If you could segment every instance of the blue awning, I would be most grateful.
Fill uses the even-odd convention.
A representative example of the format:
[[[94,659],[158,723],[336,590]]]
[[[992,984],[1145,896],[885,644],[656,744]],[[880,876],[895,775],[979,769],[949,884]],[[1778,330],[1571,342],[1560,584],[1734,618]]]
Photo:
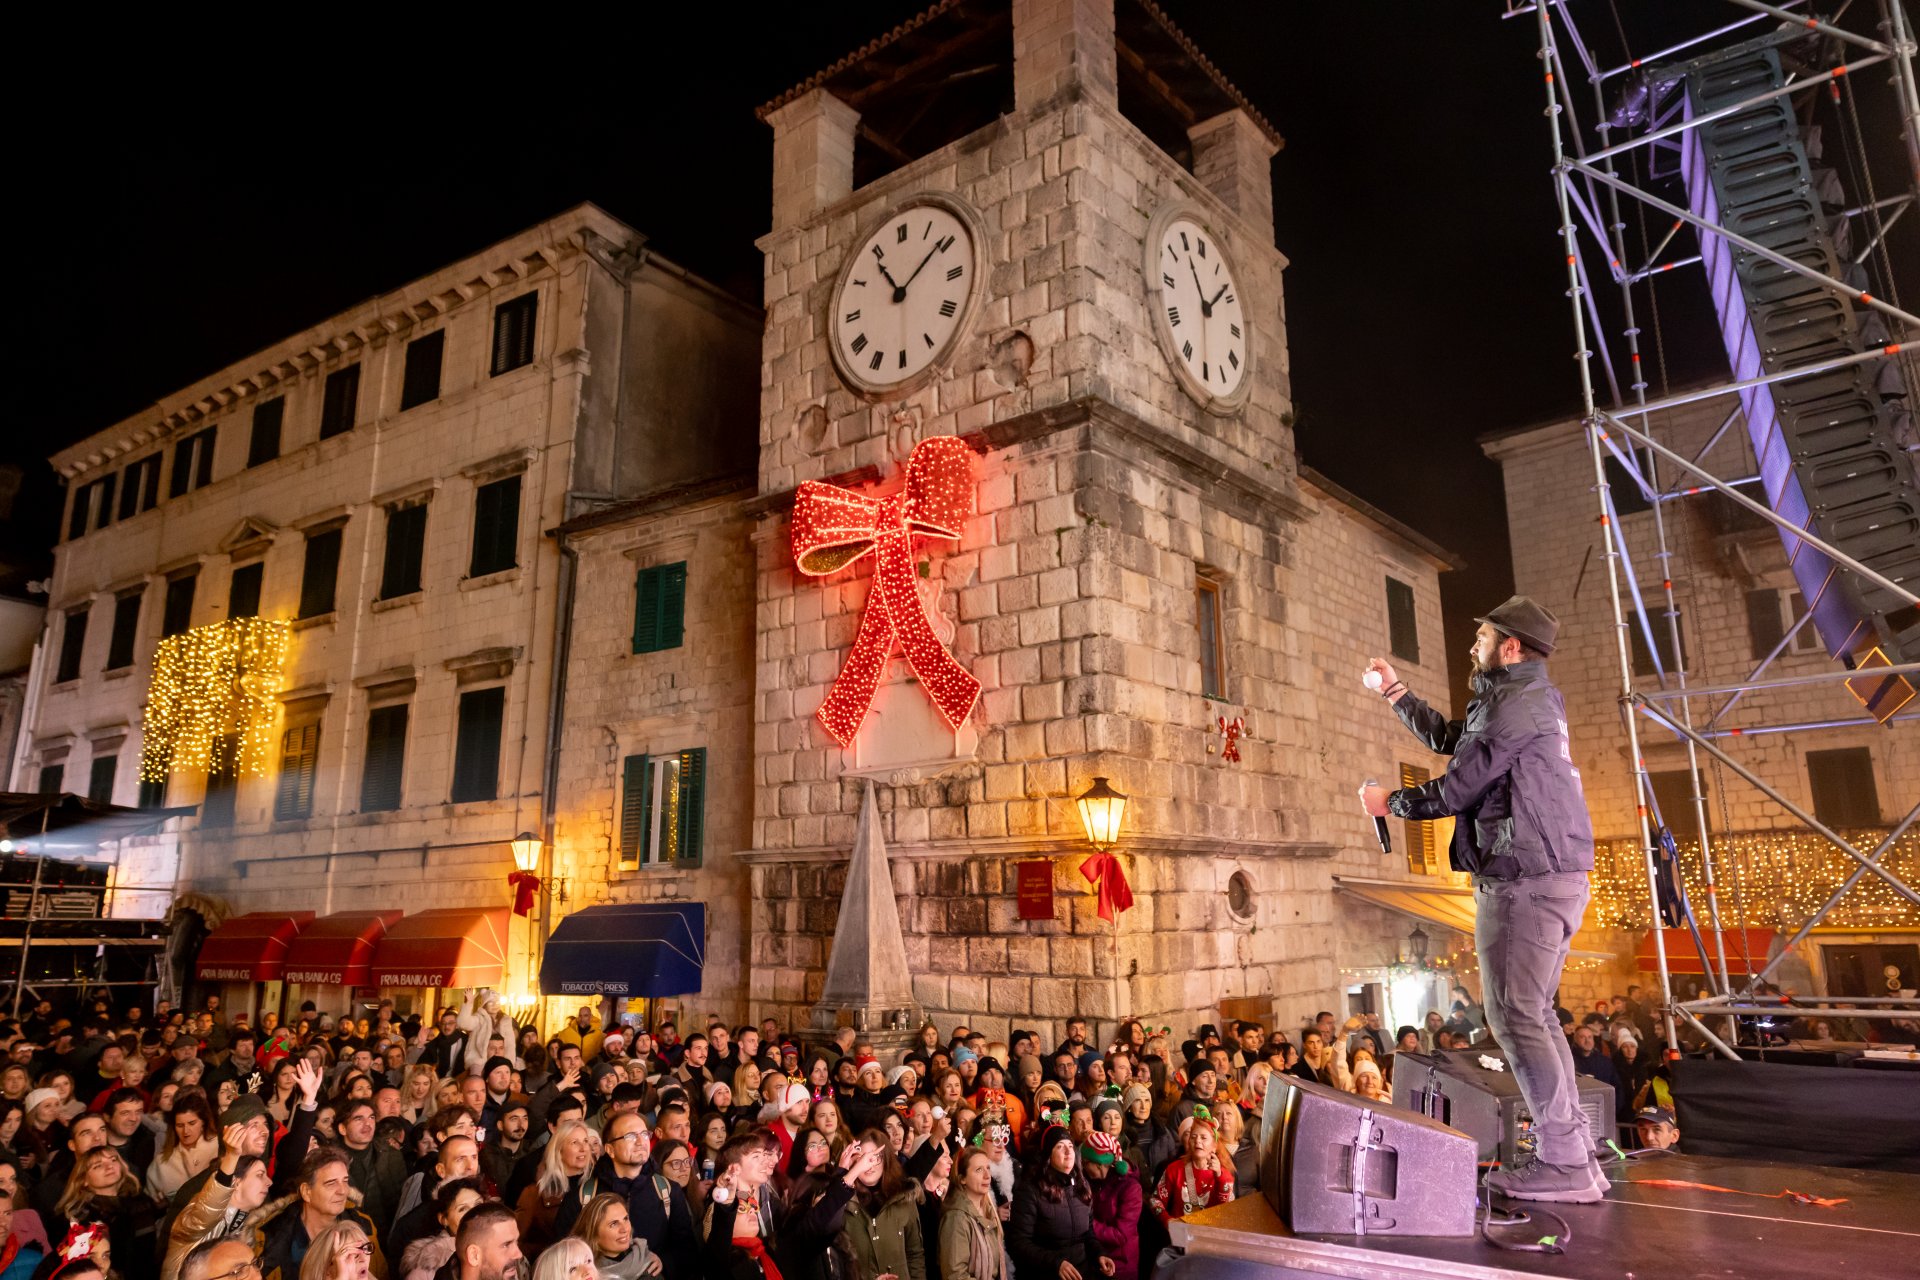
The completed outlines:
[[[540,972],[541,991],[546,996],[603,995],[653,998],[694,994],[701,990],[705,940],[705,904],[677,903],[611,903],[587,907],[560,920],[548,942]]]

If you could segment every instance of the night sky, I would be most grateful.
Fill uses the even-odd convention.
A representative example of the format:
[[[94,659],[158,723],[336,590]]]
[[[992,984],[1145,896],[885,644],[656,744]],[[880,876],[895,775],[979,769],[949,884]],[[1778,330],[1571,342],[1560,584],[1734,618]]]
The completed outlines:
[[[48,497],[36,522],[30,502],[8,532],[14,543],[51,544],[56,527],[44,456],[287,334],[587,199],[643,231],[658,251],[757,303],[761,260],[751,241],[768,227],[771,134],[752,109],[918,10],[911,0],[707,11],[641,7],[615,26],[584,10],[549,10],[515,28],[408,31],[356,21],[336,35],[316,21],[282,29],[190,31],[182,19],[122,54],[102,53],[96,77],[61,104],[40,104],[12,159],[39,225],[17,222],[16,398],[4,447]],[[1305,461],[1467,559],[1469,571],[1446,576],[1450,657],[1459,681],[1472,617],[1511,590],[1500,476],[1474,438],[1573,410],[1577,395],[1531,18],[1502,21],[1500,3],[1249,4],[1164,0],[1165,10],[1288,139],[1274,166],[1278,246],[1290,257],[1287,303],[1299,450]]]

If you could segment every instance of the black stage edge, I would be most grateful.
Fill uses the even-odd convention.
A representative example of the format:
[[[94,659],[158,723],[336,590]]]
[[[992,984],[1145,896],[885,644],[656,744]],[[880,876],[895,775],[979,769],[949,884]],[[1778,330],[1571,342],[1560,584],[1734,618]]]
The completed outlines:
[[[1173,1236],[1188,1254],[1169,1274],[1184,1280],[1290,1280],[1295,1277],[1363,1277],[1367,1280],[1439,1280],[1550,1276],[1574,1280],[1662,1280],[1666,1277],[1814,1277],[1838,1274],[1856,1280],[1916,1274],[1920,1261],[1920,1175],[1669,1154],[1608,1165],[1613,1186],[1602,1203],[1544,1206],[1565,1218],[1574,1238],[1564,1255],[1506,1252],[1476,1238],[1293,1236],[1258,1193],[1200,1213],[1174,1225]],[[1847,1202],[1826,1208],[1758,1196],[1642,1185],[1655,1180],[1687,1181],[1771,1195],[1786,1190]],[[1556,1229],[1541,1218],[1538,1231],[1509,1227],[1504,1238],[1527,1241]]]

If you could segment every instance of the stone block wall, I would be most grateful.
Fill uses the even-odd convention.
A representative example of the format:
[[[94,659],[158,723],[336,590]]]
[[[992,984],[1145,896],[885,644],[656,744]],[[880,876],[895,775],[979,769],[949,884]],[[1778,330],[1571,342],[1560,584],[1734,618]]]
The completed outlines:
[[[697,901],[707,905],[707,949],[702,990],[682,1003],[737,1024],[747,1015],[748,871],[736,855],[748,842],[752,791],[753,555],[741,492],[671,506],[574,535],[579,562],[556,806],[554,919],[600,902]],[[655,864],[623,872],[618,864],[624,757],[707,748],[703,857],[698,869]],[[636,574],[649,567],[681,561],[688,567],[684,639],[679,647],[654,653],[632,653]]]

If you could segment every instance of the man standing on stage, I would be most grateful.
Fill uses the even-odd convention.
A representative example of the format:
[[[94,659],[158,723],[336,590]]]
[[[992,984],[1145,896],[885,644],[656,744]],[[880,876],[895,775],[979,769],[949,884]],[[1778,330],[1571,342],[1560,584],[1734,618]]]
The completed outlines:
[[[1450,853],[1453,868],[1473,875],[1476,904],[1476,944],[1483,982],[1485,1013],[1533,1118],[1537,1160],[1516,1169],[1501,1169],[1487,1175],[1488,1187],[1516,1199],[1581,1203],[1599,1200],[1607,1184],[1597,1162],[1579,1104],[1571,1052],[1554,1013],[1554,998],[1573,935],[1581,925],[1593,860],[1592,832],[1578,771],[1571,762],[1563,698],[1547,678],[1546,659],[1555,646],[1559,620],[1528,597],[1516,595],[1482,618],[1471,653],[1473,694],[1464,722],[1450,722],[1405,688],[1388,663],[1375,657],[1367,667],[1403,722],[1433,750],[1452,757],[1443,776],[1421,785],[1392,791],[1373,785],[1361,789],[1368,814],[1423,820],[1457,817]]]

